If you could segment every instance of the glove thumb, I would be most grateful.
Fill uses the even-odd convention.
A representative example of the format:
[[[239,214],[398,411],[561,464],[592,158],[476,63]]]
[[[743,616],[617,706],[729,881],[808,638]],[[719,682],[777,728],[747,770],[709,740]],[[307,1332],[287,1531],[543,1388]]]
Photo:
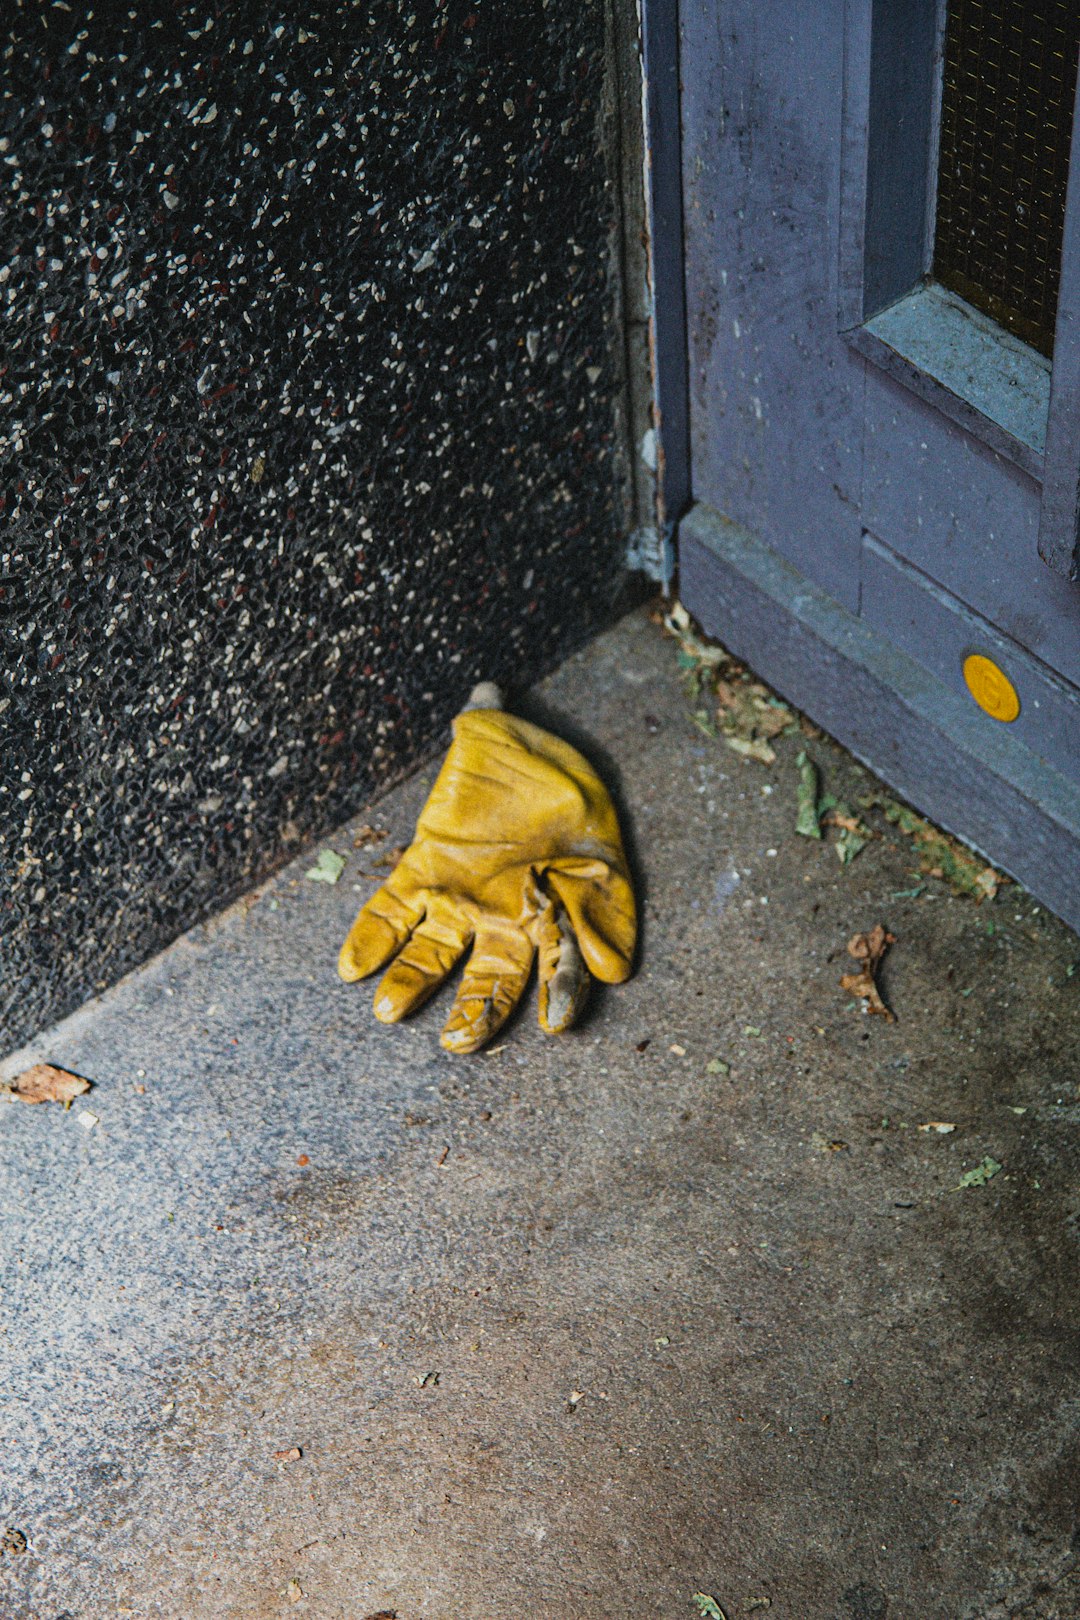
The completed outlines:
[[[565,908],[582,954],[591,973],[602,982],[615,984],[624,982],[630,976],[636,937],[636,911],[633,890],[626,874],[596,860],[583,860],[549,868],[545,874],[545,882]]]

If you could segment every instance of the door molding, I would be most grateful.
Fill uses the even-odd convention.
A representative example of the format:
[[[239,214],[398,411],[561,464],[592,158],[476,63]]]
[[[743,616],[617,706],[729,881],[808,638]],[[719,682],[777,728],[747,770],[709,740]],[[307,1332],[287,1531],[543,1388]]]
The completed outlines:
[[[690,500],[690,433],[682,174],[679,0],[641,0],[645,116],[645,171],[647,256],[652,308],[651,330],[654,372],[654,421],[658,518],[664,542],[664,588],[670,591],[675,571],[675,530]]]

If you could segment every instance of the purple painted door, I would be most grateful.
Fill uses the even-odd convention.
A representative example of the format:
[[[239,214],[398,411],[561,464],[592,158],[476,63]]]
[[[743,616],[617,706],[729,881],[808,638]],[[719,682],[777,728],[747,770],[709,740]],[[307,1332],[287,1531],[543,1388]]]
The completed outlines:
[[[750,0],[686,0],[679,16],[692,496],[760,543],[977,710],[963,671],[974,652],[996,665],[1019,694],[1019,714],[985,712],[987,728],[998,728],[1069,780],[1080,783],[1080,587],[1074,581],[1080,416],[1072,383],[1080,344],[1080,183],[1074,186],[1064,230],[1064,264],[1052,361],[987,295],[982,309],[937,279],[938,177],[949,109],[948,50],[973,49],[945,33],[956,22],[933,0],[793,0],[779,7]],[[1068,142],[1075,80],[1075,44],[1066,43],[1065,107],[1056,139]],[[1024,179],[1013,167],[996,180],[1005,210],[1024,207]]]

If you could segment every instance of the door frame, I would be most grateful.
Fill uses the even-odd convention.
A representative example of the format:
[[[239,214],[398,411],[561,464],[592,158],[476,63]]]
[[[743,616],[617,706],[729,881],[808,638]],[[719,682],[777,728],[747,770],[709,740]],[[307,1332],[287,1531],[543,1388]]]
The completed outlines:
[[[690,454],[689,359],[686,311],[695,291],[687,286],[684,230],[678,0],[641,0],[646,60],[647,173],[653,224],[654,362],[663,453],[657,467],[669,520],[676,519],[680,596],[701,624],[924,813],[965,839],[1080,931],[1080,797],[1071,783],[998,724],[988,729],[975,708],[756,536],[695,499]],[[1024,443],[1025,421],[998,421],[991,401],[973,402],[902,351],[898,331],[871,327],[889,305],[890,275],[906,274],[913,261],[921,276],[933,215],[933,154],[924,140],[921,193],[914,193],[891,249],[867,283],[867,252],[881,249],[879,220],[866,207],[866,162],[873,134],[873,91],[885,97],[890,75],[879,65],[877,85],[871,85],[873,11],[878,5],[940,24],[939,0],[846,0],[845,125],[841,181],[840,304],[837,329],[866,361],[883,367],[1001,455],[1047,474],[1040,553],[1056,572],[1075,579],[1080,563],[1080,122],[1075,120],[1058,331],[1066,336],[1047,406],[1045,447]],[[926,78],[909,74],[908,96],[921,95],[926,120]],[[928,140],[937,123],[931,99]],[[905,185],[902,163],[893,180]]]

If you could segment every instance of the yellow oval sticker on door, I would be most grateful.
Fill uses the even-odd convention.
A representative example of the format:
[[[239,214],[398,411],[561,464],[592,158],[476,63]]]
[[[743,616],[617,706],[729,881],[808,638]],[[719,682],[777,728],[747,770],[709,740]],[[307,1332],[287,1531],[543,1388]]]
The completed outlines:
[[[981,654],[971,654],[964,659],[963,673],[966,684],[974,700],[985,713],[1002,722],[1013,722],[1020,714],[1020,701],[1017,691],[1003,670],[989,658]]]

